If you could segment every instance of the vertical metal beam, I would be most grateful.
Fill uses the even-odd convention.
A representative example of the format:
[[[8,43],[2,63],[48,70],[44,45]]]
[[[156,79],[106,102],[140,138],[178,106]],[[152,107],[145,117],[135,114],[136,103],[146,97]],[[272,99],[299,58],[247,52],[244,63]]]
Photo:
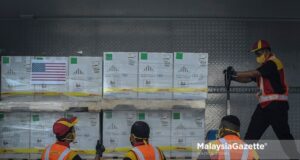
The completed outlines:
[[[0,85],[0,101],[2,100],[1,96],[2,98],[2,85],[1,87],[2,83],[2,71],[1,73],[2,67],[2,56],[0,59],[0,74],[1,78]]]

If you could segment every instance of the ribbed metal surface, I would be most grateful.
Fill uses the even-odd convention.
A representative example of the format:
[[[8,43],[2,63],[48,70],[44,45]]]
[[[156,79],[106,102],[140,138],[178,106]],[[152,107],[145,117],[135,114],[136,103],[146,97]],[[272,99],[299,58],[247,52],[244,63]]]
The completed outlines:
[[[261,38],[269,40],[273,50],[282,60],[285,65],[287,78],[291,91],[290,101],[291,105],[290,116],[290,124],[295,137],[300,138],[299,120],[298,116],[300,112],[299,107],[299,96],[300,76],[298,72],[300,68],[299,62],[300,56],[298,53],[300,46],[298,43],[300,40],[300,22],[294,21],[272,21],[254,20],[250,21],[236,20],[216,20],[211,19],[187,20],[181,19],[177,20],[115,19],[100,20],[94,19],[72,19],[52,20],[4,20],[0,21],[0,48],[3,49],[2,55],[41,55],[62,56],[79,55],[77,51],[83,51],[83,56],[102,56],[103,51],[127,51],[170,52],[178,51],[193,52],[205,52],[209,53],[209,75],[208,79],[209,91],[209,95],[206,113],[206,118],[207,129],[218,127],[220,118],[225,114],[226,96],[224,88],[224,78],[222,72],[227,66],[231,65],[237,70],[244,70],[253,69],[257,66],[254,56],[247,52],[254,41]],[[243,135],[249,123],[251,114],[256,106],[257,101],[252,94],[256,91],[254,83],[245,85],[232,82],[232,92],[237,94],[232,94],[232,112],[240,117],[243,125],[242,130]],[[273,132],[267,131],[264,137],[274,137]]]
[[[266,17],[293,18],[299,18],[299,1],[290,1],[287,3],[281,1],[267,0],[262,1],[260,0],[245,1],[235,0],[228,1],[218,0],[189,0],[185,1],[179,0],[166,0],[158,1],[136,0],[131,0],[127,1],[121,0],[91,0],[87,1],[77,0],[66,0],[62,1],[58,0],[45,1],[29,0],[24,1],[16,0],[1,0],[0,11],[0,17],[17,17],[23,14],[33,14],[37,17],[64,17],[68,16],[93,17],[97,16],[108,17],[257,17],[262,18]]]
[[[197,52],[209,52],[209,75],[208,80],[210,86],[219,86],[223,85],[223,77],[222,72],[227,66],[231,65],[238,70],[256,69],[255,57],[247,52],[254,41],[260,38],[269,40],[274,50],[286,65],[287,78],[290,86],[299,86],[300,78],[294,71],[300,69],[297,60],[300,58],[296,51],[300,49],[300,46],[296,43],[300,41],[300,22],[247,21],[205,20],[119,20],[109,20],[12,20],[0,21],[0,48],[5,51],[1,54],[16,55],[45,55],[58,56],[79,55],[77,51],[83,51],[83,55],[92,56],[101,56],[104,51],[149,51],[172,52],[176,51]],[[238,85],[236,82],[232,85]]]

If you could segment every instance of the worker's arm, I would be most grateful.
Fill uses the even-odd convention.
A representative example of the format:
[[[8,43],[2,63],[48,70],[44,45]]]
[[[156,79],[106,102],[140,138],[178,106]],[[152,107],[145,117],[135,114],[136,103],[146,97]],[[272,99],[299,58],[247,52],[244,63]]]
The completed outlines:
[[[248,71],[236,72],[235,75],[232,76],[232,79],[235,81],[242,83],[248,83],[253,81],[253,79],[254,79],[259,76],[260,76],[260,72],[256,71],[258,70],[254,70],[252,71]]]
[[[257,70],[253,70],[251,71],[247,71],[237,72],[236,74],[237,78],[249,78],[247,79],[255,78],[260,76],[260,72],[257,71]]]
[[[254,149],[253,151],[253,160],[259,160],[260,159],[258,154]]]
[[[68,160],[82,160],[82,159],[77,153],[72,150],[71,150],[68,156]]]
[[[130,151],[126,153],[123,159],[124,160],[137,160],[137,158],[133,151],[130,150]]]
[[[243,78],[237,77],[232,79],[234,80],[232,81],[236,81],[242,83],[249,83],[253,81],[251,78]]]
[[[161,155],[162,159],[162,160],[166,160],[166,158],[163,152],[159,149],[158,149]]]

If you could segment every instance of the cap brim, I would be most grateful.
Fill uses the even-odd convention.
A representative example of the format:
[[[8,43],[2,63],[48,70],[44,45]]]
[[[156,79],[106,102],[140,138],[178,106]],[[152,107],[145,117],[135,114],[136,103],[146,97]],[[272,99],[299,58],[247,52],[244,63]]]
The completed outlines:
[[[60,121],[56,123],[58,123],[62,124],[70,128],[71,127],[75,126],[76,125],[78,121],[77,117],[73,117],[70,119],[71,123],[66,121]]]
[[[253,53],[257,51],[263,49],[261,48],[256,48],[258,49],[253,49],[248,51],[248,52]]]

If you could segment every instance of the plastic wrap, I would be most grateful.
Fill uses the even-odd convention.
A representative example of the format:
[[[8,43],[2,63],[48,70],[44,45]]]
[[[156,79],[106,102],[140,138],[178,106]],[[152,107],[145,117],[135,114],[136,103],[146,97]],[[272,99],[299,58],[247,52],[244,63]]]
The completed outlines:
[[[70,98],[75,99],[72,97],[76,96],[75,100],[82,100],[98,101],[102,96],[102,57],[69,57],[69,85],[68,96],[70,96]],[[79,97],[83,98],[79,99]]]
[[[161,53],[149,52],[151,53],[145,52],[140,52],[139,55],[139,70],[138,77],[139,81],[138,88],[138,98],[141,99],[172,99],[173,76],[173,53]]]
[[[144,121],[148,123],[150,127],[150,143],[154,145],[159,147],[164,153],[168,157],[183,157],[187,156],[191,157],[192,153],[190,148],[195,147],[195,142],[203,142],[205,137],[205,131],[204,110],[202,109],[198,110],[193,109],[189,110],[178,110],[170,111],[164,110],[154,111],[140,110],[132,111],[134,110],[128,111],[115,110],[113,111],[105,111],[103,119],[103,138],[107,151],[104,156],[107,157],[123,157],[126,152],[132,148],[132,147],[129,141],[130,131],[132,124],[136,121]]]
[[[207,92],[208,88],[207,88],[208,66],[208,54],[206,53],[191,53],[179,52],[175,52],[174,55],[174,89],[173,87],[174,95],[174,99],[206,99],[207,97]]]
[[[137,99],[137,91],[136,91],[138,84],[138,53],[136,52],[104,52],[104,65],[103,88],[104,98],[113,99],[124,99],[128,98],[133,99]]]
[[[76,131],[76,135],[75,143],[71,145],[71,149],[77,151],[80,156],[84,158],[93,158],[95,155],[95,146],[98,139],[100,135],[99,125],[100,121],[99,117],[99,113],[80,112],[76,113],[54,112],[16,112],[6,113],[0,112],[0,158],[25,159],[41,159],[41,154],[45,147],[56,142],[56,138],[52,131],[52,127],[55,121],[63,117],[67,117],[74,116],[78,117],[78,123],[75,127]]]
[[[94,101],[98,101],[102,96],[102,57],[41,57],[19,56],[2,56],[2,73],[1,77],[2,81],[1,86],[2,99],[15,102],[16,101]],[[61,70],[58,73],[57,69]]]
[[[0,112],[0,159],[11,158],[15,159],[20,158],[24,159],[29,158],[30,149],[30,113],[24,112],[6,113]]]
[[[2,56],[1,75],[1,95],[3,98],[10,97],[17,97],[13,100],[23,101],[21,100],[27,100],[32,101],[33,99],[32,95],[34,91],[34,86],[30,84],[31,61],[32,57],[29,56]]]

